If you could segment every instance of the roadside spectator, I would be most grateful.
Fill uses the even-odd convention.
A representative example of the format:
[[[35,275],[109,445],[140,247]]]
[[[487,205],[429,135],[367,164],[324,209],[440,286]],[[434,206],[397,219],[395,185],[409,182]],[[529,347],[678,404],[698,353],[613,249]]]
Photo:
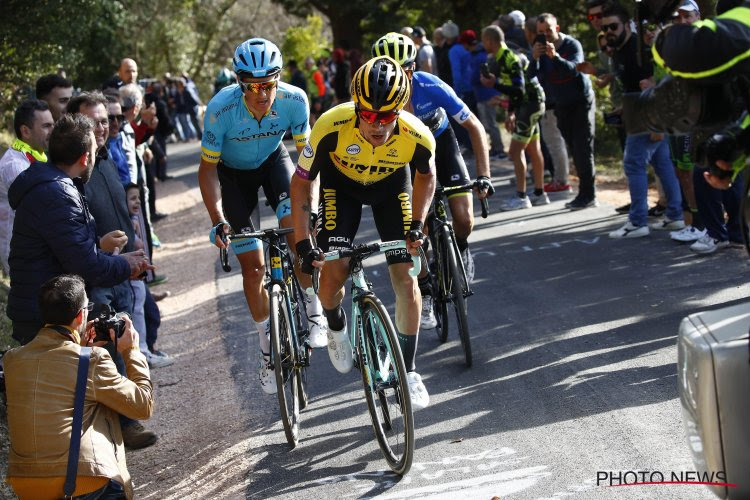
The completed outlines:
[[[526,20],[524,13],[519,10],[513,10],[508,15],[513,22],[509,29],[506,32],[504,29],[505,38],[506,42],[510,48],[516,52],[528,52],[531,48],[524,32],[524,27]]]
[[[191,115],[195,114],[195,107],[199,104],[193,95],[188,89],[186,80],[182,77],[176,78],[175,108],[176,116],[182,131],[182,140],[185,142],[195,141],[198,137],[198,133],[194,127]]]
[[[35,99],[25,100],[16,110],[14,118],[14,129],[16,138],[9,148],[0,159],[0,256],[5,274],[9,273],[8,259],[15,215],[15,211],[10,206],[8,199],[8,189],[18,175],[35,162],[47,162],[46,152],[48,148],[50,135],[54,125],[52,115],[46,102]]]
[[[137,64],[133,59],[125,58],[121,60],[117,73],[110,78],[103,84],[102,89],[113,88],[118,89],[124,85],[138,82],[138,69]]]
[[[199,115],[200,108],[203,104],[200,98],[198,89],[195,83],[188,73],[184,72],[181,75],[185,82],[185,88],[195,104],[189,111],[190,119],[196,134],[198,140],[202,140],[202,129],[198,114]]]
[[[587,18],[592,28],[594,33],[600,33],[602,30],[602,15],[604,6],[612,0],[587,0],[586,2]]]
[[[105,96],[107,100],[108,125],[108,137],[106,142],[106,146],[110,154],[117,171],[120,181],[124,186],[130,183],[134,173],[137,181],[137,168],[135,164],[131,165],[127,154],[123,146],[123,136],[120,134],[122,125],[125,120],[122,110],[119,98],[119,92],[115,94],[110,92],[113,89],[107,89]],[[131,158],[135,163],[135,157]],[[133,172],[130,171],[132,166]]]
[[[627,135],[625,147],[624,166],[631,198],[631,206],[628,216],[628,222],[619,229],[608,234],[612,238],[633,238],[647,236],[650,232],[648,221],[648,184],[647,169],[649,162],[660,179],[666,195],[668,204],[664,220],[652,225],[653,229],[680,230],[685,226],[681,209],[682,203],[679,185],[669,153],[668,142],[663,134],[650,134]],[[615,50],[613,55],[618,79],[622,84],[624,92],[640,92],[644,81],[653,78],[653,64],[650,58],[643,58],[639,65],[637,37],[631,32],[629,13],[619,5],[606,6],[603,12],[602,26],[606,30],[607,44]]]
[[[485,52],[486,46],[483,49],[472,54],[471,65],[472,85],[477,102],[477,116],[490,138],[490,159],[498,159],[502,160],[507,159],[499,128],[497,122],[497,104],[501,95],[499,91],[483,86],[480,81],[481,67],[489,62],[490,72],[495,65],[494,59]]]
[[[412,36],[411,36],[417,49],[416,62],[416,70],[436,74],[438,73],[438,64],[437,57],[432,44],[426,36],[426,31],[420,25],[413,28]]]
[[[458,96],[469,108],[473,112],[477,115],[476,100],[471,84],[470,65],[471,67],[471,53],[478,44],[476,33],[471,29],[461,32],[457,43],[452,46],[449,51],[449,57],[452,75],[453,88]],[[457,122],[450,117],[451,123],[454,129],[459,144],[470,154],[471,150],[471,145],[469,136],[465,129],[459,126]]]
[[[299,69],[298,64],[296,60],[290,60],[287,64],[288,69],[290,77],[290,84],[295,86],[301,89],[306,93],[308,92],[306,79],[304,73]]]
[[[593,90],[588,76],[577,70],[577,65],[583,61],[583,51],[580,42],[568,35],[561,33],[556,17],[548,12],[537,17],[537,33],[546,37],[546,43],[535,43],[533,49],[533,59],[529,71],[529,77],[538,76],[547,96],[554,102],[557,125],[572,153],[579,179],[579,191],[575,199],[565,205],[568,209],[577,210],[598,206],[595,189],[594,144],[595,118],[595,106]]]
[[[89,304],[83,279],[72,275],[61,275],[44,283],[37,297],[44,326],[32,342],[9,351],[3,359],[6,378],[8,425],[11,445],[8,460],[8,481],[21,500],[61,498],[66,477],[71,440],[78,367],[82,346],[92,345],[93,328],[87,330]],[[119,374],[107,349],[93,346],[90,356],[83,406],[83,414],[74,498],[133,498],[133,487],[126,464],[122,433],[116,414],[120,413],[135,418],[149,418],[153,410],[153,389],[147,364],[143,356],[131,347],[138,344],[139,335],[127,318],[125,333],[117,340],[117,350],[125,359],[128,379]]]
[[[310,108],[311,106],[310,120],[311,124],[324,112],[323,105],[326,93],[325,80],[323,74],[315,64],[315,60],[311,57],[305,58],[305,69],[308,81],[308,94],[310,98]]]
[[[222,68],[218,73],[216,78],[214,82],[214,95],[220,91],[221,89],[234,83],[234,76],[231,70],[227,68]]]
[[[164,85],[158,81],[152,84],[150,93],[146,94],[145,99],[147,106],[155,105],[158,122],[151,147],[154,155],[155,167],[155,175],[161,182],[173,178],[167,174],[167,140],[174,130],[174,125],[169,113],[168,106],[164,94]],[[155,214],[154,210],[151,214]]]
[[[11,240],[9,261],[11,285],[8,298],[7,313],[13,324],[13,337],[22,344],[28,343],[44,324],[36,301],[40,286],[52,277],[66,273],[78,274],[84,278],[89,286],[112,286],[142,273],[148,266],[142,251],[113,257],[112,252],[124,243],[124,237],[119,233],[104,234],[100,239],[95,232],[95,222],[88,209],[83,188],[93,170],[96,147],[93,121],[86,116],[63,116],[56,124],[49,138],[49,161],[22,172],[11,186],[8,194],[11,207],[16,211],[16,222]]]
[[[332,57],[334,67],[333,88],[337,104],[350,101],[351,96],[350,92],[351,76],[350,65],[346,57],[345,51],[341,47],[334,50]]]
[[[49,74],[39,78],[36,82],[35,90],[36,98],[47,102],[54,121],[58,120],[65,114],[67,105],[72,96],[73,88],[71,81],[57,74]]]
[[[449,20],[441,28],[444,39],[444,43],[440,46],[442,47],[438,58],[438,75],[441,80],[455,89],[453,79],[453,75],[450,58],[450,51],[457,42],[459,34],[459,27],[453,22]]]

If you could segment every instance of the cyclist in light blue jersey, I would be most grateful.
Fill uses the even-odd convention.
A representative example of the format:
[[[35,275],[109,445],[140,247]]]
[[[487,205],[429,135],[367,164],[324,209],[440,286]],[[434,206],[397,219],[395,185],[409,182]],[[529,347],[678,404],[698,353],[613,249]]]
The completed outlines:
[[[489,163],[489,148],[485,131],[480,121],[457,95],[452,88],[435,75],[415,70],[416,47],[410,38],[395,32],[391,32],[377,40],[372,48],[372,56],[389,56],[402,66],[411,77],[412,93],[406,109],[418,117],[432,132],[436,142],[436,159],[437,179],[443,187],[459,186],[471,183],[468,171],[453,130],[448,119],[449,114],[468,131],[475,155],[477,179],[482,187],[476,191],[480,200],[493,193]],[[467,242],[474,225],[473,200],[470,190],[452,193],[448,198],[456,238],[469,282],[474,279],[475,267]],[[429,276],[425,272],[418,282],[423,295],[421,328],[434,328],[437,323],[433,310]]]
[[[252,38],[239,45],[235,51],[233,63],[238,83],[223,88],[210,100],[205,114],[199,177],[201,193],[213,225],[209,238],[217,247],[224,248],[225,244],[217,234],[243,231],[248,228],[251,214],[258,204],[258,189],[262,188],[282,227],[292,227],[289,188],[294,166],[282,141],[286,132],[290,129],[299,154],[305,146],[310,132],[308,102],[304,93],[295,87],[279,81],[282,65],[282,55],[276,45],[262,38]],[[241,265],[245,296],[260,337],[261,354],[259,371],[262,389],[272,395],[276,390],[273,370],[270,366],[269,319],[268,294],[264,286],[265,269],[262,245],[257,241],[251,240],[230,244]],[[318,299],[314,298],[306,305],[311,327],[309,341],[314,348],[327,346],[325,326]],[[297,273],[304,287],[310,286],[310,276]]]

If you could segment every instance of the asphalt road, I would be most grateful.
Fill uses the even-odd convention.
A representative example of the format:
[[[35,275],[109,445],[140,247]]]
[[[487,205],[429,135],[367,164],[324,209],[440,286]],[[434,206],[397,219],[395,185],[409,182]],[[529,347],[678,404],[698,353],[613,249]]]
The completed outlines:
[[[611,241],[606,234],[626,222],[609,204],[575,213],[564,210],[565,195],[552,196],[552,205],[507,213],[496,211],[502,198],[512,195],[511,168],[508,163],[493,165],[494,180],[499,189],[490,204],[492,212],[486,221],[478,217],[470,242],[478,270],[469,304],[474,366],[467,370],[454,324],[447,344],[440,344],[433,330],[421,331],[416,365],[432,398],[430,407],[415,414],[416,448],[411,472],[402,479],[390,473],[374,439],[358,371],[341,376],[331,365],[325,350],[315,350],[308,374],[311,403],[302,414],[301,441],[297,449],[289,450],[279,418],[276,397],[263,395],[256,376],[257,340],[241,290],[239,264],[228,275],[210,261],[215,276],[222,333],[219,342],[229,376],[227,393],[233,395],[242,435],[222,434],[223,446],[240,445],[244,460],[237,484],[212,489],[210,497],[253,498],[498,498],[531,499],[572,498],[632,499],[641,498],[688,499],[714,498],[703,486],[645,486],[614,488],[597,485],[597,472],[659,471],[665,474],[694,471],[683,429],[676,380],[676,338],[679,321],[688,314],[742,302],[750,290],[745,278],[749,264],[743,249],[731,248],[707,257],[698,257],[660,232],[639,240]],[[392,309],[393,297],[383,259],[368,260],[367,272],[379,297]],[[197,186],[196,164],[186,159],[179,170],[189,187]],[[363,242],[377,238],[368,209],[357,240]],[[265,207],[263,225],[273,224],[271,210]],[[208,419],[215,413],[210,406],[203,410]],[[221,467],[220,460],[205,467]]]

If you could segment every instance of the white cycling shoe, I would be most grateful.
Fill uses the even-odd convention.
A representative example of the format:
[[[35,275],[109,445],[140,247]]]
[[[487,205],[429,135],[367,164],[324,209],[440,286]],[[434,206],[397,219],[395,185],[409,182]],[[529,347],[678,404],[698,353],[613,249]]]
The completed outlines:
[[[271,395],[276,394],[277,390],[274,370],[270,365],[270,356],[261,352],[259,354],[259,380],[264,393]]]
[[[430,397],[423,383],[420,375],[417,372],[413,371],[407,373],[407,379],[410,395],[412,406],[412,411],[416,411],[421,410],[429,406]]]
[[[328,342],[328,352],[331,362],[336,370],[343,374],[349,373],[353,367],[352,346],[347,331],[346,321],[341,331],[334,330],[329,327],[327,332]]]
[[[308,341],[309,346],[313,348],[323,348],[328,344],[327,331],[328,331],[326,319],[323,315],[317,314],[319,315],[313,315],[308,317],[309,332]]]

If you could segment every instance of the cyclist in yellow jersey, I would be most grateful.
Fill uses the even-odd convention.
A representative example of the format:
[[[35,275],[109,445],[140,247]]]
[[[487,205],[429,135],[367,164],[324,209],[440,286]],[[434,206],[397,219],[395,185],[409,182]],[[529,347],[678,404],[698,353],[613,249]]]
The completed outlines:
[[[356,72],[351,85],[352,102],[339,105],[325,113],[316,121],[308,144],[303,151],[291,184],[292,216],[294,221],[297,254],[302,260],[302,272],[312,272],[313,266],[322,268],[321,251],[351,247],[360,223],[362,205],[371,205],[378,234],[383,241],[406,238],[409,251],[392,251],[386,254],[391,280],[396,296],[396,325],[406,367],[413,408],[420,409],[429,405],[429,396],[415,368],[415,358],[420,319],[421,299],[416,279],[407,274],[412,264],[409,252],[415,254],[423,241],[422,229],[435,188],[434,139],[429,129],[415,116],[403,110],[411,91],[409,78],[401,67],[390,57],[377,57],[369,61]],[[329,357],[336,370],[346,374],[353,366],[352,349],[347,333],[346,317],[341,305],[349,272],[348,258],[326,263],[320,277],[319,297],[328,321]],[[312,181],[320,177],[319,226],[316,249],[310,238],[309,219],[312,208]],[[412,188],[411,169],[416,169]]]

